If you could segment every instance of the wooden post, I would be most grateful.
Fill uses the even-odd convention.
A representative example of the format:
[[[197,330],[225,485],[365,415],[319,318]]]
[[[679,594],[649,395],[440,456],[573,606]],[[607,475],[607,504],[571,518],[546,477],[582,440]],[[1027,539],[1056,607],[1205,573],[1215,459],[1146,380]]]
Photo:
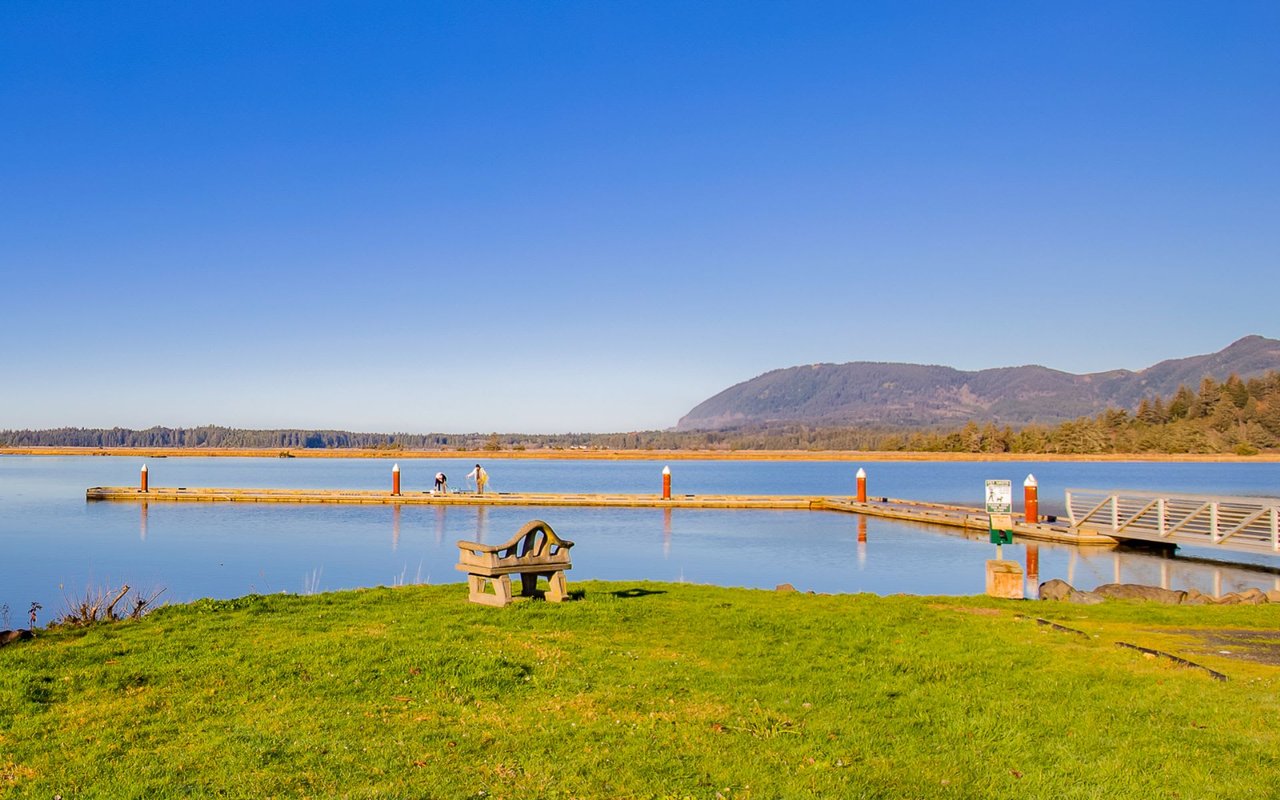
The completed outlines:
[[[671,499],[671,472],[669,466],[664,466],[662,482],[662,499],[667,500]]]
[[[140,491],[145,493],[149,491],[148,474],[148,469],[144,462],[141,468],[140,475]]]
[[[1037,523],[1039,518],[1038,507],[1038,484],[1033,474],[1029,474],[1024,482],[1024,515],[1026,524],[1033,524]]]
[[[856,496],[857,502],[866,503],[866,473],[863,468],[859,468],[856,477],[857,492]]]
[[[393,496],[401,496],[401,490],[400,469],[397,463],[393,465],[392,474],[392,481],[393,485],[392,492]]]

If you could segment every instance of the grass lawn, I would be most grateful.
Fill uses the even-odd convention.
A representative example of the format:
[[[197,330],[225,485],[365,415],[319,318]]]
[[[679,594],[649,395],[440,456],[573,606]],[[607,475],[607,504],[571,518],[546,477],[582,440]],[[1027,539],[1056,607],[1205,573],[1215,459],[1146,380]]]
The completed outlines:
[[[579,599],[559,605],[533,601],[498,610],[469,604],[462,584],[387,588],[309,596],[256,596],[162,608],[141,621],[44,631],[35,640],[0,648],[0,798],[160,797],[695,798],[1280,798],[1280,606],[1169,607],[1111,602],[1097,606],[959,598],[820,596],[673,584],[570,582]],[[1119,640],[1171,653],[1226,674],[1229,680],[1116,645]],[[1037,616],[1084,633],[1084,637],[1036,623]]]

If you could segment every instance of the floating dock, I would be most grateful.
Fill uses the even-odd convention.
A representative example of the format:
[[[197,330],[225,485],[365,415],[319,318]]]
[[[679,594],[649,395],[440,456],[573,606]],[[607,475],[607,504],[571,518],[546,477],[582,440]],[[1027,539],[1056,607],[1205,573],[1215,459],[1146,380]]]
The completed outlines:
[[[863,503],[851,498],[774,495],[675,495],[667,499],[657,494],[476,493],[472,492],[433,493],[415,492],[393,494],[383,490],[323,490],[165,487],[143,490],[137,487],[90,487],[86,492],[87,501],[165,502],[227,502],[262,503],[420,505],[449,506],[576,507],[788,510],[828,511],[850,513],[986,532],[990,523],[983,509],[880,497]],[[1113,537],[1077,532],[1063,524],[1015,522],[1013,533],[1024,539],[1081,545],[1108,546],[1117,544]]]

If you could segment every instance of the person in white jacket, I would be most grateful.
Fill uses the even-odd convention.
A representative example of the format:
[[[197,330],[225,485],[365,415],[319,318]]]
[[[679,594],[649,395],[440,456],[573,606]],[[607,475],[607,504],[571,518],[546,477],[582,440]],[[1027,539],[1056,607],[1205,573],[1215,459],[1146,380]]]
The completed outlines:
[[[469,481],[474,480],[476,487],[477,494],[483,494],[488,480],[487,473],[480,464],[476,463],[475,467],[466,477]]]

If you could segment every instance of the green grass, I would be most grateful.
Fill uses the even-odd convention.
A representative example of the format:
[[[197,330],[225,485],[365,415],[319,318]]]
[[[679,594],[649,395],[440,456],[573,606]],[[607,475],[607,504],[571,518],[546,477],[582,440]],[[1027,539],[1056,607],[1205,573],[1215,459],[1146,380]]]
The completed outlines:
[[[524,602],[502,610],[468,604],[464,586],[399,587],[311,596],[258,596],[164,608],[137,622],[52,631],[0,651],[0,797],[72,797],[789,798],[807,797],[1258,798],[1280,795],[1280,668],[1220,655],[1200,640],[1199,629],[1280,629],[1280,606],[1175,608],[1114,603],[1091,607],[969,598],[821,596],[648,583],[570,583],[585,595],[571,603]],[[1230,675],[1228,682],[1114,645],[1121,640],[1172,652]],[[1035,624],[1038,615],[1088,633],[1088,639]]]

